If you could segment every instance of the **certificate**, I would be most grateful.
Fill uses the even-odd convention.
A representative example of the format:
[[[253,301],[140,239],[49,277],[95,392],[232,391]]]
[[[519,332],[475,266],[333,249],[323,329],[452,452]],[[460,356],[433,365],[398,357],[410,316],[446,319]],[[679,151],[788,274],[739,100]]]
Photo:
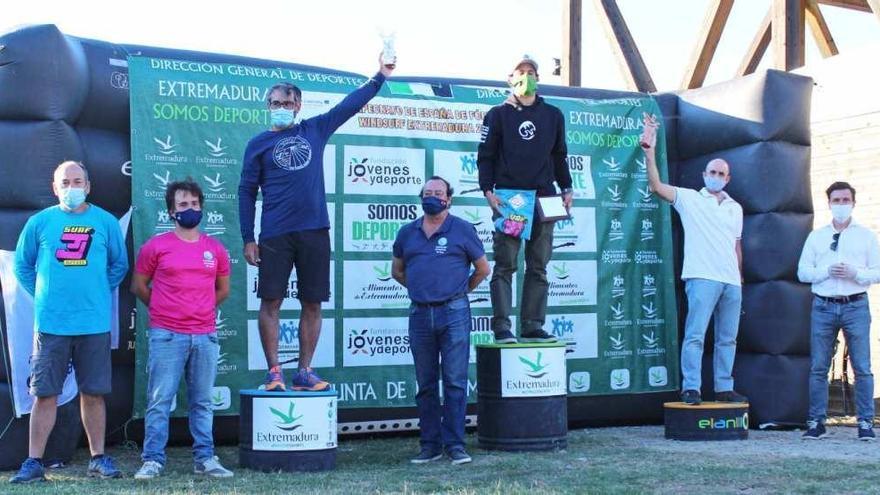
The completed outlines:
[[[551,196],[537,197],[538,211],[539,217],[542,222],[546,222],[569,219],[571,218],[564,204],[562,195],[555,195]]]

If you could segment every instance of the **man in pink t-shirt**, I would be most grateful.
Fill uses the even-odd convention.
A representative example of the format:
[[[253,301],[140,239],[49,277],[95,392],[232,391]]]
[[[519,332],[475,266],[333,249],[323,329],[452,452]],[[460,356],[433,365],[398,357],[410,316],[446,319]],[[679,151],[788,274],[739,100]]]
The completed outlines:
[[[154,236],[140,248],[130,289],[149,309],[149,338],[147,404],[145,416],[145,437],[142,457],[144,464],[135,475],[135,479],[151,479],[159,476],[164,469],[170,410],[182,376],[186,378],[189,427],[193,438],[194,473],[216,477],[230,477],[234,474],[222,466],[215,456],[212,431],[213,417],[211,394],[215,379],[220,348],[215,326],[216,309],[230,293],[230,263],[228,254],[222,243],[199,231],[204,197],[199,185],[189,179],[168,184],[165,196],[168,213],[175,223],[175,230]]]

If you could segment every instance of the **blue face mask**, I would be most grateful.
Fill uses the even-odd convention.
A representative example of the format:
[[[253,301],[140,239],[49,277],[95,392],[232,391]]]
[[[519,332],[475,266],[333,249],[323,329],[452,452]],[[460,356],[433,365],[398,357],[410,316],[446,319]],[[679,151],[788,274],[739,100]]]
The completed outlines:
[[[447,202],[443,201],[438,198],[434,196],[427,196],[422,198],[422,207],[424,212],[429,215],[436,215],[444,211],[447,207]]]
[[[284,108],[270,110],[271,124],[274,127],[281,128],[285,128],[291,125],[294,121],[296,114],[295,110],[288,110]]]
[[[725,187],[726,183],[722,178],[710,176],[704,176],[704,183],[706,188],[711,192],[716,193],[721,191]]]
[[[202,212],[191,208],[186,210],[174,213],[174,218],[180,226],[186,229],[192,229],[199,225],[202,218]]]
[[[61,193],[59,198],[62,205],[63,205],[68,209],[73,210],[77,208],[85,201],[86,195],[83,188],[67,187],[69,188],[62,188]]]

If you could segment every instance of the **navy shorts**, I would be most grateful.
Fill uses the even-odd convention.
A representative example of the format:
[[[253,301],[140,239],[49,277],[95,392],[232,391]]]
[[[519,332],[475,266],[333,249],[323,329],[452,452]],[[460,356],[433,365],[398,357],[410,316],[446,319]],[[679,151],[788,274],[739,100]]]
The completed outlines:
[[[34,352],[31,359],[31,372],[29,381],[30,393],[37,397],[48,397],[60,395],[67,375],[72,364],[79,391],[88,395],[103,395],[111,393],[111,341],[109,332],[97,334],[65,336],[38,332],[34,340]]]
[[[293,288],[288,286],[291,271],[295,266],[297,283],[295,297],[301,301],[313,303],[328,301],[330,296],[330,244],[329,229],[317,229],[290,233],[260,240],[259,247],[260,262],[258,270],[259,281],[257,295],[261,299],[277,300],[293,297],[290,293]]]

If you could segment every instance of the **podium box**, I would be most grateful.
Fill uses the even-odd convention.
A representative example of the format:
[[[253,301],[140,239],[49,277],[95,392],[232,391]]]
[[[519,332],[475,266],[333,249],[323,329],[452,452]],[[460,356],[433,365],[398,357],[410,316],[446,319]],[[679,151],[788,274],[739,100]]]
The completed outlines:
[[[697,441],[747,440],[748,436],[749,420],[749,404],[743,403],[704,402],[699,405],[689,405],[682,402],[666,402],[664,408],[665,438],[674,440]]]
[[[261,390],[240,390],[240,421],[239,466],[265,472],[321,471],[334,469],[336,462],[337,432],[337,394],[335,390],[316,392],[269,392]]]
[[[565,345],[561,343],[540,344],[480,344],[476,346],[478,387],[478,442],[480,447],[488,450],[529,451],[561,449],[567,447],[567,402]]]

